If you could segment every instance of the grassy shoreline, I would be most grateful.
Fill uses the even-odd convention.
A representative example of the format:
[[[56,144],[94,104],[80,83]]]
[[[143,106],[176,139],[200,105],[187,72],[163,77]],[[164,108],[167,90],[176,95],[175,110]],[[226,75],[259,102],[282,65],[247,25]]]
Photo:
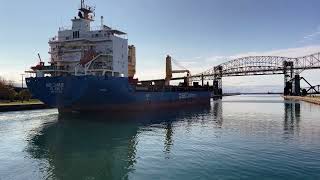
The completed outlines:
[[[39,104],[43,104],[42,102],[36,99],[32,99],[28,101],[22,101],[24,102],[18,101],[9,102],[11,101],[0,101],[0,106],[8,106],[23,105],[30,105]]]
[[[33,99],[35,100],[25,101],[23,103],[20,101],[11,102],[1,101],[0,102],[0,112],[7,112],[16,111],[33,110],[43,109],[47,109],[51,108],[40,101],[38,100]]]

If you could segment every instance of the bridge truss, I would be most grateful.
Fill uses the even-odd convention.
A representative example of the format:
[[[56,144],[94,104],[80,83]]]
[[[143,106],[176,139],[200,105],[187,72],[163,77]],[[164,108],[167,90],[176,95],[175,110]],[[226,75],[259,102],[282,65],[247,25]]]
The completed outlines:
[[[196,75],[189,77],[189,81],[200,81],[209,80],[213,80],[214,86],[216,86],[217,92],[215,93],[222,93],[222,77],[241,76],[246,76],[269,75],[284,74],[285,90],[285,94],[295,94],[300,95],[300,75],[303,71],[313,69],[320,69],[320,52],[309,55],[295,58],[275,56],[254,56],[244,57],[232,60],[214,67],[206,71]]]
[[[301,74],[304,70],[315,69],[320,69],[320,52],[311,55],[295,58],[284,57],[276,56],[252,56],[235,59],[225,63],[221,64],[201,73],[198,74],[191,77],[191,80],[196,81],[200,81],[202,76],[207,80],[213,80],[217,77],[243,76],[269,75],[278,74],[285,74],[289,69],[294,71],[295,74]]]

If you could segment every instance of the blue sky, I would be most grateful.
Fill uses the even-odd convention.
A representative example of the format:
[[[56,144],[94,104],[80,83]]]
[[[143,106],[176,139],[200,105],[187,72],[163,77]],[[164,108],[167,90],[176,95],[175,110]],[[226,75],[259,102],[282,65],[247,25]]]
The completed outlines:
[[[256,53],[266,54],[281,51],[285,56],[287,51],[297,48],[301,55],[307,52],[320,51],[320,0],[266,0],[262,1],[254,0],[153,0],[88,0],[88,3],[96,5],[97,27],[102,14],[105,18],[105,24],[118,28],[128,33],[129,43],[137,46],[138,75],[143,78],[159,77],[164,74],[164,59],[167,54],[171,55],[194,72],[200,72],[220,63],[226,59],[225,57]],[[44,59],[49,59],[47,39],[56,35],[59,26],[70,26],[70,19],[77,14],[76,10],[81,0],[57,0],[53,1],[45,0],[31,0],[27,1],[15,0],[3,1],[0,9],[2,16],[0,34],[0,76],[18,81],[19,74],[37,62],[37,53],[40,52]],[[271,77],[267,82],[271,84],[276,82],[282,84],[282,79],[277,81]]]

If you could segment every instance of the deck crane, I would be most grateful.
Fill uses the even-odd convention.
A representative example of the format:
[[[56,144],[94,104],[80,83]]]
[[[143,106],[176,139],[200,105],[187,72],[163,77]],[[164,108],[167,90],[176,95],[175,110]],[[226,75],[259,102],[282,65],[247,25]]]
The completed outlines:
[[[166,86],[170,86],[170,80],[172,79],[172,75],[174,74],[183,73],[187,73],[187,77],[184,80],[185,85],[189,85],[189,80],[188,80],[191,75],[190,71],[186,69],[184,70],[172,70],[172,57],[168,55],[167,54],[166,61],[166,73],[165,84]]]

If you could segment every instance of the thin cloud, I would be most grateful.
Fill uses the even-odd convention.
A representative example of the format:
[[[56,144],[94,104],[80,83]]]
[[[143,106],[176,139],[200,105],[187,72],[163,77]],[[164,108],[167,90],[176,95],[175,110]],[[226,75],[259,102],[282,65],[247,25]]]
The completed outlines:
[[[320,52],[320,45],[316,45],[312,46],[307,46],[295,48],[282,49],[269,51],[261,52],[251,52],[239,54],[230,57],[233,59],[250,56],[279,56],[295,58],[295,57],[299,57],[311,54],[318,52]]]
[[[316,31],[313,32],[303,37],[304,38],[300,41],[298,42],[303,43],[314,40],[319,36],[320,36],[320,26],[318,26],[316,30]]]

